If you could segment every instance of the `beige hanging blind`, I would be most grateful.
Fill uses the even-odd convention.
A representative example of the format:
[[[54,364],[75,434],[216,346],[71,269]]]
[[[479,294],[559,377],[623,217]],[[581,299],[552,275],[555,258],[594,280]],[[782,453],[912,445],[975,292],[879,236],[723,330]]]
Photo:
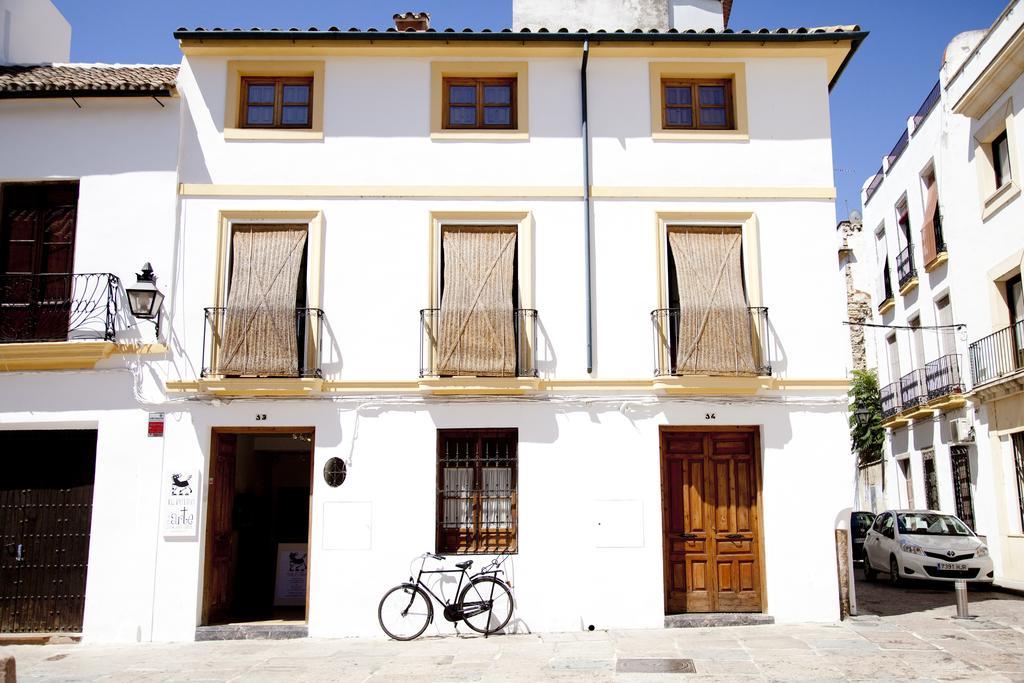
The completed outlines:
[[[738,229],[718,228],[693,228],[670,231],[669,244],[674,258],[679,295],[679,335],[676,352],[676,373],[688,375],[755,375],[757,365],[753,349],[753,328],[744,290],[741,255],[741,233]]]
[[[935,219],[937,215],[938,203],[937,182],[933,181],[928,187],[923,225],[921,230],[924,264],[929,264],[937,257],[937,247],[935,229]]]
[[[296,301],[306,237],[306,227],[290,225],[236,226],[233,231],[231,275],[222,343],[220,347],[219,368],[221,374],[243,376],[298,376],[297,319]]]
[[[444,229],[442,238],[444,261],[443,291],[440,309],[440,330],[437,352],[437,370],[439,375],[514,376],[516,371],[516,350],[514,333],[513,288],[516,233],[514,228],[506,227],[482,228],[465,227]]]

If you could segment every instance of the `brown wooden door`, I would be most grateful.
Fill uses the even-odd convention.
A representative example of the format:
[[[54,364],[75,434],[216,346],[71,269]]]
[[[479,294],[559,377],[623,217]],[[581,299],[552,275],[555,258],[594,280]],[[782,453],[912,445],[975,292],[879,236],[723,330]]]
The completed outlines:
[[[89,430],[0,432],[0,453],[7,455],[0,480],[0,633],[56,632],[81,632],[83,623],[96,455],[96,432]]]
[[[231,611],[233,600],[233,582],[235,550],[233,520],[237,439],[235,434],[215,434],[211,459],[208,498],[206,562],[203,623],[215,623],[224,619]]]
[[[758,508],[760,485],[757,458],[757,429],[736,427],[712,431],[696,431],[679,428],[663,428],[661,433],[664,555],[666,613],[711,612],[759,612],[763,610],[761,576],[760,531]]]
[[[73,251],[77,216],[78,182],[11,184],[4,185],[0,197],[0,341],[65,341],[68,336],[73,284]]]

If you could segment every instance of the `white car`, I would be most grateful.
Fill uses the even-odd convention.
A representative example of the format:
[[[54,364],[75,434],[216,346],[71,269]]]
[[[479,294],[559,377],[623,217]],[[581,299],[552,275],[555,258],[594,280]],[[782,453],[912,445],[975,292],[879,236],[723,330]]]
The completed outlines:
[[[873,581],[879,572],[887,573],[891,584],[896,585],[903,579],[918,579],[948,581],[963,579],[973,582],[989,583],[993,581],[993,563],[986,545],[972,530],[957,517],[933,511],[893,510],[884,512],[877,517],[868,532],[864,544],[864,575],[867,580]]]

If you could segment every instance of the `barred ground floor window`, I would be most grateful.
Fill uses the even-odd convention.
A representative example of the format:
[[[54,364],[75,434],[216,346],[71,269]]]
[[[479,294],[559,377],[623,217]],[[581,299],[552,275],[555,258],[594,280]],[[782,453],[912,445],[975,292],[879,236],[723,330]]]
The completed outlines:
[[[438,430],[437,521],[436,547],[438,553],[460,554],[517,552],[517,453],[518,429],[459,429],[455,430]]]
[[[1014,469],[1018,500],[1018,512],[1022,533],[1024,533],[1024,432],[1019,432],[1012,435],[1014,458]]]

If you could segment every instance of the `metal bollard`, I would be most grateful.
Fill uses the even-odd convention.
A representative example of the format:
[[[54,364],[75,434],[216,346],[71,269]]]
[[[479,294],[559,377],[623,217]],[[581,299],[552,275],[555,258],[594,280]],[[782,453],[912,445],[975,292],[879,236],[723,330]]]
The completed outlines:
[[[970,615],[969,611],[967,587],[967,582],[964,580],[955,580],[955,587],[957,614],[954,618],[959,619],[974,619],[975,617]]]

